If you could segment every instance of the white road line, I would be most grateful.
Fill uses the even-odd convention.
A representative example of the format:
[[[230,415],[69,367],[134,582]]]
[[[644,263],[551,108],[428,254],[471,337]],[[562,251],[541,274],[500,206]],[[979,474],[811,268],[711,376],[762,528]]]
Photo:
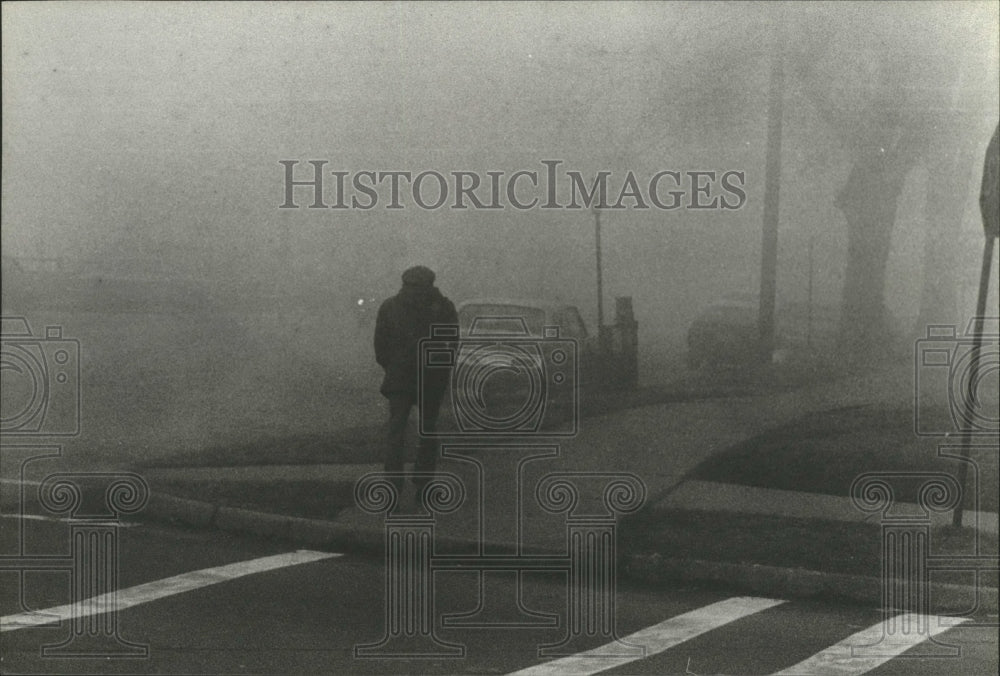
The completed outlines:
[[[968,619],[909,613],[904,613],[882,621],[831,646],[803,661],[776,674],[775,676],[847,676],[864,674],[930,638],[962,623]],[[859,652],[858,656],[853,655],[852,647],[877,646]],[[889,623],[895,623],[893,628]],[[896,629],[890,634],[892,628]]]
[[[622,639],[627,643],[645,646],[646,657],[657,654],[709,631],[747,616],[784,603],[780,600],[752,597],[735,597],[699,608],[638,631]],[[518,676],[541,676],[584,675],[594,674],[639,660],[642,656],[626,657],[602,656],[602,650],[611,649],[614,644],[604,646],[514,672]]]
[[[0,617],[0,632],[57,623],[66,620],[110,612],[115,608],[121,610],[167,597],[238,578],[290,566],[341,556],[341,554],[300,550],[296,552],[265,557],[191,572],[143,584],[118,591],[117,595],[109,593],[87,599],[78,605],[70,604],[42,610]]]
[[[26,514],[0,514],[0,518],[33,520],[77,524],[81,522],[81,519],[75,519],[63,517],[54,517],[42,515]],[[127,528],[139,526],[140,524],[132,522],[118,522],[113,524],[116,527],[123,527]]]

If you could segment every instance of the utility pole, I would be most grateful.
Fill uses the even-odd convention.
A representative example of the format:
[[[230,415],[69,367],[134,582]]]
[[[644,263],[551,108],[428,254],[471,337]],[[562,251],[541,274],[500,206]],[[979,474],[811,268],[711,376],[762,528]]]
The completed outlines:
[[[774,349],[774,335],[776,292],[778,229],[779,215],[779,193],[781,173],[781,135],[783,99],[783,42],[781,21],[784,15],[779,6],[775,13],[773,32],[773,51],[770,76],[765,168],[765,186],[763,212],[761,277],[758,320],[760,357],[761,362],[769,362]]]
[[[603,337],[604,333],[603,292],[602,267],[601,232],[600,211],[596,205],[592,207],[595,219],[595,239],[596,261],[597,306],[597,325],[599,345],[603,351],[604,345]]]

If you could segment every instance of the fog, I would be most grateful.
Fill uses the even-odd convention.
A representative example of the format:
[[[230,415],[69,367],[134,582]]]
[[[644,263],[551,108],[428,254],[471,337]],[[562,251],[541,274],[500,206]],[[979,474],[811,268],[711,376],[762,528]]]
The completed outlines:
[[[727,293],[759,290],[769,91],[775,54],[784,55],[777,291],[779,302],[841,308],[848,255],[848,225],[838,201],[860,151],[914,128],[915,151],[899,164],[900,193],[895,201],[884,281],[885,309],[908,338],[935,322],[962,322],[973,311],[983,236],[977,201],[984,148],[998,120],[999,20],[997,3],[837,3],[224,4],[22,3],[5,6],[3,30],[3,195],[4,315],[24,315],[36,332],[52,323],[80,342],[83,392],[82,449],[110,458],[166,453],[267,435],[318,433],[382,420],[368,308],[397,291],[401,270],[418,263],[436,270],[438,287],[456,302],[477,296],[542,298],[576,305],[593,330],[596,319],[594,216],[590,209],[484,209],[420,208],[404,186],[402,209],[390,209],[384,184],[375,208],[311,209],[311,188],[294,187],[295,208],[286,208],[285,160],[293,160],[296,181],[312,177],[309,160],[325,160],[324,172],[470,171],[487,180],[488,172],[547,171],[542,160],[559,160],[559,172],[577,171],[589,182],[607,170],[612,201],[630,170],[644,190],[657,171],[744,172],[745,201],[734,209],[615,208],[601,210],[604,299],[609,322],[615,296],[633,297],[645,383],[680,368],[687,328],[702,310]],[[326,173],[326,205],[335,203],[333,176]],[[522,182],[525,199],[547,195]],[[569,203],[568,180],[560,184],[559,202]],[[871,132],[881,114],[896,120]]]

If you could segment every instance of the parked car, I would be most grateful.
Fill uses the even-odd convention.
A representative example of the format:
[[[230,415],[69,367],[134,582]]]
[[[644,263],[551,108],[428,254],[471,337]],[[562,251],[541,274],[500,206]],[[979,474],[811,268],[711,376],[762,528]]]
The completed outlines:
[[[466,300],[457,306],[461,336],[469,336],[474,324],[477,335],[517,335],[526,330],[532,338],[545,338],[544,327],[559,327],[559,338],[575,340],[581,350],[590,339],[590,335],[576,307],[542,300],[485,298]]]
[[[687,362],[692,369],[711,364],[729,365],[750,362],[756,357],[759,334],[757,320],[758,302],[752,294],[729,294],[709,306],[699,314],[690,327],[687,336]]]
[[[726,295],[703,310],[690,326],[687,337],[689,367],[698,368],[705,366],[731,366],[750,363],[756,360],[759,352],[759,295],[751,293],[734,293]],[[790,350],[831,345],[837,333],[839,313],[835,308],[801,303],[787,303],[778,305],[775,311],[774,349],[779,354]]]
[[[574,373],[573,384],[566,382],[567,386],[574,386],[590,381],[596,364],[596,339],[588,330],[577,308],[571,305],[536,299],[478,298],[462,302],[457,307],[460,337],[466,342],[499,338],[498,344],[520,342],[534,354],[540,370],[560,371],[567,367],[573,367],[567,374]],[[576,360],[559,367],[551,360],[565,358]]]

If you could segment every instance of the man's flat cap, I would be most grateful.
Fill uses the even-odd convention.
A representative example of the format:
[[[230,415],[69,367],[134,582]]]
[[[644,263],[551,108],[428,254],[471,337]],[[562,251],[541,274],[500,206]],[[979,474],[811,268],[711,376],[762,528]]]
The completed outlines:
[[[402,281],[404,285],[415,286],[432,286],[435,279],[435,273],[427,267],[418,265],[410,268],[403,272],[402,277]]]

